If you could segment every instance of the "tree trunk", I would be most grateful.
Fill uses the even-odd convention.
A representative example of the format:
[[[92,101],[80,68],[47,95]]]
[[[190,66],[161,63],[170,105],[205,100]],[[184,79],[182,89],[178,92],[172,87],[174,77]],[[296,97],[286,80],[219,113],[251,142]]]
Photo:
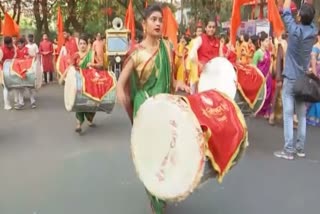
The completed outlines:
[[[40,1],[42,0],[34,0],[33,5],[33,10],[36,23],[36,26],[35,41],[38,42],[41,40],[42,29],[43,27],[43,22],[41,18],[40,11]]]
[[[14,20],[17,14],[17,6],[18,2],[14,3],[13,11],[13,15],[12,17]]]
[[[18,6],[18,9],[16,22],[19,26],[21,15],[21,1]]]
[[[64,25],[64,30],[69,31],[69,30],[71,23],[69,17],[65,20]]]
[[[77,1],[75,0],[69,0],[68,3],[68,11],[69,17],[67,19],[68,23],[69,22],[68,26],[69,28],[70,24],[72,25],[75,31],[80,32],[82,31],[82,26],[80,22],[78,21],[77,12]],[[66,25],[66,29],[68,29],[67,27]]]
[[[87,19],[86,16],[87,16],[86,12],[83,12],[82,17],[82,26],[81,31],[83,31],[87,23]],[[89,0],[86,0],[84,8],[88,8],[89,4]],[[79,30],[78,32],[80,32]]]
[[[50,31],[49,32],[48,16],[48,7],[47,0],[41,0],[42,16],[43,29],[45,33],[49,35]]]

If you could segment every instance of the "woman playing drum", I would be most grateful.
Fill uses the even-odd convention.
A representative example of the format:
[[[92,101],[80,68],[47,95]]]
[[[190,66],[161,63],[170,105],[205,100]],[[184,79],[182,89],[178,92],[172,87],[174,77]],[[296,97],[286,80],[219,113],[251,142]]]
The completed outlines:
[[[91,67],[98,68],[102,68],[103,64],[95,63],[93,51],[89,48],[88,43],[88,37],[82,34],[79,40],[79,51],[73,55],[74,62],[74,66],[78,69],[77,70],[88,68]],[[85,118],[88,122],[89,127],[94,127],[93,118],[94,120],[95,112],[76,112],[76,115],[77,123],[75,131],[79,133],[81,133],[82,129],[81,127],[85,120]],[[67,73],[66,71],[62,77],[61,75],[60,82],[61,82],[66,78],[64,77],[68,74]]]
[[[163,16],[161,7],[157,5],[150,5],[145,9],[144,14],[143,27],[145,35],[144,40],[133,48],[129,53],[123,69],[120,75],[117,86],[117,98],[119,102],[127,111],[132,122],[140,106],[151,96],[162,93],[170,93],[173,86],[177,90],[182,90],[189,91],[189,89],[184,83],[174,81],[172,67],[173,69],[173,51],[169,42],[161,38],[162,36],[162,18]],[[165,204],[165,202],[160,200],[148,193],[150,199],[153,212],[157,214],[161,214]],[[130,80],[130,87],[126,87]],[[128,89],[130,88],[130,95]]]

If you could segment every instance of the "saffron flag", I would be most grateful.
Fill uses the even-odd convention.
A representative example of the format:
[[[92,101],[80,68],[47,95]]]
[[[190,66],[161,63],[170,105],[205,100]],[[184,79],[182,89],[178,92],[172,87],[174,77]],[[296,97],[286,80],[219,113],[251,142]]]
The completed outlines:
[[[145,0],[145,8],[149,7],[148,6],[148,0]]]
[[[178,42],[178,37],[177,39],[178,31],[178,24],[171,10],[168,6],[167,6],[163,8],[163,36],[168,38],[173,44],[175,50],[176,50]]]
[[[280,37],[284,31],[285,29],[284,25],[281,18],[278,7],[276,4],[275,0],[269,0],[268,3],[268,18],[273,27],[273,31],[277,37]]]
[[[17,24],[8,13],[5,13],[3,26],[2,31],[3,36],[18,37],[19,35],[19,26]]]
[[[58,8],[57,21],[57,25],[58,39],[57,37],[58,43],[58,52],[59,50],[58,54],[60,52],[62,45],[63,47],[64,41],[64,37],[63,33],[64,29],[63,22],[63,18],[60,6]]]
[[[233,45],[235,45],[236,41],[236,37],[238,29],[241,23],[241,6],[248,3],[252,2],[252,0],[234,0],[233,5],[231,20],[230,33],[230,39]]]
[[[131,35],[131,39],[134,44],[135,38],[135,33],[136,35],[135,28],[135,18],[134,13],[132,0],[130,0],[129,3],[126,13],[125,20],[125,26],[129,31],[130,29]]]

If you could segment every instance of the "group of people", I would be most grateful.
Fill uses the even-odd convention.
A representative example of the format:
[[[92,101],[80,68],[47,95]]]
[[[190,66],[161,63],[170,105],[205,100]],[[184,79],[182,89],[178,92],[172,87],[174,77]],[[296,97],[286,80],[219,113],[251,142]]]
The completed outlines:
[[[105,44],[101,37],[100,33],[98,33],[95,40],[91,46],[89,38],[86,34],[82,34],[79,38],[72,37],[65,31],[65,43],[60,53],[59,58],[64,56],[69,59],[68,66],[72,65],[78,70],[88,68],[96,68],[101,69],[105,68],[106,63],[105,52]],[[95,114],[94,112],[76,112],[76,126],[75,130],[78,134],[82,132],[82,126],[86,119],[90,128],[95,126],[93,121]],[[65,71],[60,74],[59,78],[59,82],[62,83],[67,75],[67,71]]]
[[[173,93],[178,90],[184,90],[190,93],[196,93],[200,74],[205,64],[215,57],[226,57],[232,63],[240,62],[246,64],[253,64],[263,73],[267,87],[267,93],[264,105],[258,114],[269,119],[270,124],[274,124],[277,101],[282,101],[283,110],[284,134],[285,143],[283,149],[274,153],[276,157],[291,160],[297,157],[305,157],[304,149],[306,133],[306,114],[307,104],[295,99],[293,91],[293,86],[296,80],[308,72],[317,73],[315,69],[318,65],[319,55],[319,42],[312,48],[315,43],[317,31],[313,21],[316,12],[313,6],[306,3],[302,4],[298,17],[297,23],[290,9],[291,0],[285,0],[282,15],[288,33],[280,38],[271,39],[266,32],[261,32],[259,36],[249,37],[244,34],[234,47],[227,38],[221,39],[216,36],[216,23],[213,19],[206,22],[204,33],[201,24],[196,27],[196,37],[188,44],[186,36],[182,36],[174,57],[172,48],[165,39],[161,39],[162,17],[162,11],[160,7],[155,5],[150,6],[145,9],[143,24],[145,34],[143,41],[130,51],[117,84],[117,99],[127,111],[132,123],[139,108],[148,97],[161,93]],[[162,213],[165,206],[165,202],[148,193],[154,213]],[[298,135],[295,141],[293,137],[294,123],[294,113],[297,113],[298,124],[297,129]],[[318,103],[309,108],[315,113],[319,107]],[[311,52],[313,56],[311,70],[309,69]]]
[[[226,57],[232,63],[250,64],[256,66],[263,74],[265,78],[267,91],[264,105],[258,114],[268,119],[270,125],[275,125],[276,121],[282,119],[282,108],[281,89],[282,87],[285,58],[288,47],[288,33],[284,33],[281,37],[274,37],[270,36],[265,32],[261,32],[257,35],[250,36],[247,34],[242,34],[237,40],[235,45],[232,44],[228,36],[223,34],[218,37],[213,37],[213,42],[205,41],[205,46],[213,52],[209,58],[220,56]],[[205,32],[203,32],[203,27],[200,21],[196,27],[193,40],[192,38],[190,42],[190,35],[181,35],[180,40],[175,58],[175,65],[177,68],[177,79],[184,81],[195,91],[195,85],[199,79],[199,72],[203,66],[208,61],[202,53],[204,48],[201,45],[204,38],[209,35],[215,34],[215,23],[211,22],[212,27],[206,23]],[[311,54],[312,58],[311,62],[316,66],[310,65],[310,70],[319,76],[319,72],[320,50],[320,32],[319,32]],[[314,126],[320,126],[320,113],[319,104],[307,105],[309,106],[307,121],[308,124]],[[296,114],[294,114],[294,128],[298,128],[298,119]],[[200,60],[197,66],[194,65],[195,60]]]
[[[34,42],[34,34],[29,34],[26,38],[25,36],[18,38],[5,36],[3,40],[3,45],[0,50],[1,62],[1,69],[5,69],[3,66],[6,60],[12,60],[11,63],[13,63],[13,60],[21,60],[31,58],[37,58],[37,56],[40,56],[39,60],[41,60],[41,68],[44,73],[44,80],[47,84],[48,80],[47,75],[48,73],[52,81],[52,74],[54,70],[53,65],[52,57],[53,53],[53,44],[48,39],[48,35],[44,34],[39,46]],[[22,109],[24,106],[24,92],[28,91],[30,95],[31,108],[36,108],[35,89],[29,88],[17,88],[12,90],[14,95],[14,108],[18,110]],[[11,110],[12,106],[9,97],[9,91],[3,83],[4,89],[3,88],[4,104],[4,110]],[[27,72],[28,68],[23,71]]]
[[[72,36],[68,32],[64,32],[64,43],[59,51],[56,41],[52,42],[49,39],[47,34],[43,35],[42,40],[38,46],[34,41],[34,36],[31,34],[18,38],[6,36],[3,40],[3,44],[0,50],[0,55],[1,69],[3,69],[3,65],[6,60],[21,60],[31,58],[38,58],[41,62],[41,68],[43,72],[43,83],[46,84],[53,81],[54,76],[53,75],[55,70],[59,75],[59,63],[57,64],[59,57],[66,55],[69,57],[68,65],[74,65],[78,68],[95,67],[102,67],[106,65],[105,48],[105,43],[99,32],[97,35],[95,40],[92,45],[90,39],[87,35],[82,35],[78,37]],[[9,95],[13,92],[14,99],[14,107],[17,111],[23,109],[25,105],[24,100],[25,92],[29,92],[31,108],[36,108],[36,88],[27,88],[22,87],[9,90],[3,82],[4,110],[10,110],[13,108],[11,104]],[[86,118],[91,128],[95,125],[92,122],[95,114],[93,113],[77,112],[76,114],[77,122],[76,131],[80,133],[81,131],[81,126]],[[65,77],[66,73],[57,76],[61,82]],[[24,72],[28,72],[27,68]]]
[[[315,45],[317,31],[313,23],[315,12],[314,8],[308,4],[302,4],[299,14],[299,22],[296,22],[290,10],[291,0],[285,0],[282,16],[288,33],[280,38],[271,38],[266,32],[262,32],[257,36],[250,37],[246,35],[241,36],[234,47],[228,36],[216,37],[216,22],[213,18],[206,21],[204,26],[200,23],[196,26],[195,37],[189,42],[188,36],[182,36],[178,47],[175,51],[170,42],[162,37],[162,8],[158,5],[150,5],[146,7],[143,16],[144,39],[131,49],[128,53],[116,86],[116,94],[118,102],[126,109],[132,124],[141,105],[150,97],[162,93],[174,93],[178,91],[184,91],[192,94],[196,93],[200,75],[206,63],[217,57],[225,57],[233,64],[237,63],[250,64],[255,66],[262,72],[267,86],[266,99],[259,115],[268,119],[270,124],[274,124],[277,104],[282,103],[283,108],[284,134],[285,144],[283,149],[274,153],[276,157],[292,160],[296,156],[305,157],[304,148],[306,134],[307,114],[307,104],[295,99],[293,89],[294,82],[305,73],[310,72],[320,75],[320,31],[318,35],[318,41]],[[78,68],[93,68],[104,69],[106,64],[105,49],[105,43],[102,39],[100,34],[97,34],[96,40],[91,46],[89,39],[86,35],[82,35],[78,38],[72,36],[65,31],[65,42],[57,57],[68,56],[68,63]],[[33,40],[33,35],[28,35],[28,44],[20,38],[16,45],[10,37],[5,37],[1,56],[1,63],[8,59],[34,57],[39,53],[42,58],[43,71],[53,72],[53,61],[54,47],[45,34],[39,49]],[[93,120],[96,113],[88,112],[76,112],[77,123],[75,131],[81,133],[83,124],[86,119],[90,127],[94,126]],[[308,116],[308,124],[319,125],[320,103],[310,105]],[[159,214],[163,213],[166,202],[158,198],[147,191],[154,213]],[[15,97],[16,104],[15,108],[19,109],[24,106],[22,90],[16,90]],[[298,132],[297,141],[293,140],[294,113],[297,113],[298,125]],[[8,90],[4,87],[5,110],[11,109],[8,97]],[[62,83],[68,72],[61,72],[59,76],[59,82]],[[34,90],[30,90],[32,107],[35,108]]]
[[[43,36],[39,46],[35,43],[33,33],[26,36],[16,37],[5,36],[3,39],[3,44],[0,50],[0,54],[1,70],[5,68],[3,66],[6,60],[11,60],[11,64],[15,60],[22,60],[31,58],[40,61],[40,68],[43,73],[43,83],[46,84],[53,81],[53,73],[55,70],[55,53],[57,48],[56,44],[50,41],[47,34],[43,34]],[[3,87],[4,109],[7,110],[11,110],[12,106],[9,97],[11,91],[13,92],[14,100],[14,109],[19,110],[23,109],[25,105],[24,100],[24,96],[25,92],[29,92],[30,98],[31,108],[36,108],[36,91],[34,88],[22,87],[9,90],[3,82]],[[31,68],[27,68],[23,71],[26,73]]]
[[[213,37],[212,42],[208,42],[207,36],[215,35],[215,22],[210,22],[212,24],[206,23],[205,32],[203,32],[201,23],[198,23],[195,33],[195,38],[190,41],[189,35],[185,35],[181,36],[176,56],[175,62],[177,69],[177,78],[185,82],[195,89],[194,85],[199,81],[199,72],[206,63],[214,57],[218,56],[227,58],[234,65],[237,63],[254,65],[262,72],[266,80],[267,91],[266,98],[264,105],[258,114],[268,119],[270,124],[274,126],[277,107],[279,104],[279,93],[276,93],[276,78],[281,77],[281,73],[283,69],[284,58],[287,47],[286,34],[278,38],[270,37],[266,32],[262,32],[257,35],[251,36],[244,34],[237,38],[236,44],[234,46],[228,36],[223,34],[218,37]],[[199,60],[197,67],[192,64],[198,60]],[[207,59],[207,54],[202,53],[209,53],[210,49],[212,52]],[[281,55],[279,49],[283,50],[284,54]],[[206,47],[209,50],[203,51]],[[201,45],[203,40],[205,45]]]

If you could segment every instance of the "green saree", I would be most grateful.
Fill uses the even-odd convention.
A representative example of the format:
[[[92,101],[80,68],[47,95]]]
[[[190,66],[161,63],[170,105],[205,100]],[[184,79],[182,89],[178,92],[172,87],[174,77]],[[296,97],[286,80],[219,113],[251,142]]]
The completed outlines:
[[[149,97],[162,93],[170,93],[171,87],[171,65],[169,48],[162,39],[161,39],[159,50],[151,57],[155,57],[155,60],[151,60],[149,59],[144,67],[149,63],[153,63],[151,73],[145,83],[141,85],[137,72],[133,72],[131,76],[131,80],[130,84],[131,88],[131,98],[133,105],[133,118],[135,117],[139,108]],[[150,200],[153,211],[157,214],[162,214],[165,206],[165,202],[159,199],[152,195],[147,191],[148,196]]]
[[[91,124],[93,120],[96,113],[92,112],[76,112],[76,117],[79,122],[80,122],[81,126],[85,120],[86,118]],[[89,51],[83,59],[80,59],[80,62],[78,63],[80,68],[83,69],[87,68],[88,63],[92,62],[92,57],[94,56],[92,51]]]

